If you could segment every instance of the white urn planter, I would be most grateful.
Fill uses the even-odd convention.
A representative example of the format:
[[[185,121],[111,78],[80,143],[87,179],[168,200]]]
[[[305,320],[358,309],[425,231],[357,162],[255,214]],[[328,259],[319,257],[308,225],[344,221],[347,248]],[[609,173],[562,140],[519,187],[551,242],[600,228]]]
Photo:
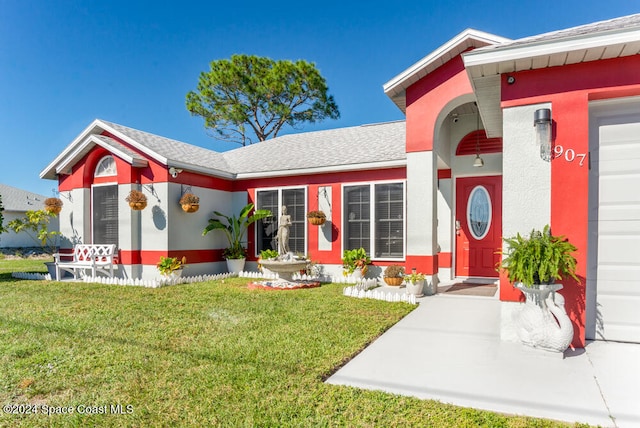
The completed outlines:
[[[555,352],[564,352],[572,341],[574,332],[573,326],[564,308],[564,297],[555,292],[563,288],[561,284],[541,284],[528,287],[516,282],[515,287],[522,291],[525,296],[525,302],[521,304],[519,309],[513,313],[513,321],[515,325],[517,334],[523,344],[533,347]]]
[[[408,293],[417,296],[421,296],[423,295],[423,291],[424,285],[425,280],[410,281],[406,280],[408,281],[405,281],[407,294]]]
[[[176,269],[167,274],[162,274],[162,276],[169,280],[174,280],[181,277],[183,272],[183,269]]]
[[[240,258],[242,259],[227,259],[226,261],[227,265],[227,269],[229,273],[238,273],[243,271],[245,264],[245,258]]]
[[[363,273],[362,268],[356,268],[351,274],[350,276],[355,279],[361,279],[364,277]]]

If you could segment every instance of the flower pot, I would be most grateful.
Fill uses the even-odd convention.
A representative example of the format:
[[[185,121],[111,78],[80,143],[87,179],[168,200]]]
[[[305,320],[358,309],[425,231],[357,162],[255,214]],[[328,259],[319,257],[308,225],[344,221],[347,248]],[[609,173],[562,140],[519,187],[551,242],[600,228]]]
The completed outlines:
[[[406,284],[406,289],[409,294],[412,294],[416,296],[420,296],[423,295],[423,291],[424,285],[425,280],[419,280],[415,281],[407,281]]]
[[[403,278],[401,277],[384,277],[384,280],[387,285],[392,286],[399,286],[402,284],[403,280]]]
[[[199,204],[195,204],[191,203],[193,204],[183,204],[181,205],[183,210],[184,211],[188,213],[193,213],[199,210]]]
[[[567,349],[573,338],[573,325],[564,308],[564,298],[555,292],[563,288],[561,284],[540,284],[527,287],[520,283],[516,283],[515,287],[522,291],[525,296],[525,302],[513,313],[513,321],[515,325],[517,334],[523,344],[536,348],[539,348],[554,352],[562,352]]]
[[[171,273],[166,273],[162,274],[162,276],[168,279],[173,280],[171,279],[176,279],[181,277],[183,272],[183,269],[177,269],[170,272]]]
[[[325,218],[314,217],[311,217],[309,218],[308,219],[310,224],[318,226],[323,224],[327,221],[326,220]]]
[[[141,202],[129,202],[129,206],[134,210],[142,210],[147,206],[147,202],[145,201]]]
[[[45,210],[50,213],[58,215],[61,211],[62,207],[58,206],[45,206]]]
[[[44,263],[46,266],[49,274],[52,280],[57,280],[56,263],[54,262],[44,262]]]
[[[362,279],[364,276],[362,268],[356,268],[350,276],[353,278],[358,279]]]
[[[227,265],[227,269],[229,273],[238,273],[242,271],[243,271],[245,263],[246,258],[242,258],[240,259],[227,259],[226,261]]]

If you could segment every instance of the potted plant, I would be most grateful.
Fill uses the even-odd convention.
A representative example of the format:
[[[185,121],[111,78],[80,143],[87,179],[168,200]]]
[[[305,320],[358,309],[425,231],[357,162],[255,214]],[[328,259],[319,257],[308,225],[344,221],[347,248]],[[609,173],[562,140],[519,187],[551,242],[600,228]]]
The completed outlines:
[[[192,193],[186,193],[181,197],[179,202],[183,210],[188,213],[192,213],[198,211],[200,198]]]
[[[411,273],[405,277],[405,281],[407,292],[416,296],[423,296],[423,291],[425,279],[425,275],[417,272],[414,268]]]
[[[388,266],[385,270],[383,274],[383,278],[386,284],[392,286],[398,286],[402,284],[405,271],[405,269],[402,265],[393,264]]]
[[[15,219],[11,221],[7,224],[7,228],[16,233],[24,232],[36,243],[41,246],[42,250],[45,254],[52,255],[57,251],[58,241],[61,233],[57,231],[49,231],[49,224],[51,219],[57,215],[47,210],[43,209],[34,211],[26,211],[24,217]],[[56,279],[56,271],[54,261],[45,262],[52,279]]]
[[[246,255],[246,250],[243,246],[242,241],[250,225],[257,221],[272,215],[270,210],[255,210],[252,215],[249,215],[254,208],[254,204],[250,203],[242,208],[238,216],[234,215],[230,216],[225,215],[217,211],[212,212],[216,217],[208,220],[208,224],[203,231],[203,236],[214,230],[222,230],[227,238],[229,246],[223,251],[223,256],[227,261],[227,265],[229,272],[239,272],[243,269]]]
[[[271,271],[263,266],[262,266],[261,262],[264,260],[275,260],[279,255],[278,251],[276,250],[271,249],[261,250],[259,257],[258,258],[258,270],[264,273],[264,274],[271,273]]]
[[[49,198],[45,199],[44,204],[44,209],[49,212],[56,215],[60,213],[63,206],[63,203],[61,199],[51,197],[53,198]]]
[[[277,250],[269,249],[265,249],[267,250],[262,250],[260,253],[260,259],[265,260],[269,260],[277,258],[279,254]]]
[[[142,191],[137,190],[133,189],[125,199],[129,204],[130,207],[134,210],[143,210],[147,205],[147,198]]]
[[[567,276],[579,281],[575,274],[577,261],[572,253],[578,250],[563,236],[553,236],[550,232],[550,228],[547,224],[542,231],[533,230],[528,237],[523,237],[519,233],[514,237],[503,239],[508,247],[506,251],[500,253],[506,256],[499,265],[498,269],[506,272],[511,283],[527,288],[540,288],[541,285],[550,284]]]
[[[541,231],[533,229],[528,238],[518,234],[514,237],[504,239],[507,249],[501,253],[505,256],[498,266],[498,270],[506,271],[509,279],[525,296],[525,301],[514,313],[513,319],[516,334],[525,345],[562,353],[569,345],[573,337],[573,324],[566,313],[562,296],[555,296],[555,292],[561,289],[562,285],[554,282],[563,278],[570,277],[579,282],[576,273],[577,262],[573,254],[578,249],[563,236],[555,236],[551,234],[549,224]]]
[[[368,257],[364,248],[357,248],[359,249],[344,250],[342,259],[344,272],[346,276],[353,276],[357,278],[361,278],[365,276],[367,271],[367,266],[372,263],[369,257]]]
[[[307,214],[307,218],[310,224],[315,225],[321,225],[325,223],[326,221],[326,216],[324,212],[319,210],[315,210],[313,211],[309,211]]]
[[[180,260],[176,257],[167,257],[161,256],[159,261],[156,266],[162,275],[168,277],[180,277],[182,273],[182,269],[186,266],[186,258],[184,255]]]

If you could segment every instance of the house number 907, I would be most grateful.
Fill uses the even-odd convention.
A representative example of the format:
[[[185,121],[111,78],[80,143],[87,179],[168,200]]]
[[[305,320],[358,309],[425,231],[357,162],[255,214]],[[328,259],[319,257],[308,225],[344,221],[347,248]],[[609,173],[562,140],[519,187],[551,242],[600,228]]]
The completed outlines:
[[[554,145],[554,158],[559,158],[563,157],[568,162],[572,162],[577,161],[579,162],[579,166],[583,167],[587,154],[585,153],[576,153],[575,150],[570,148],[565,150],[562,145]]]

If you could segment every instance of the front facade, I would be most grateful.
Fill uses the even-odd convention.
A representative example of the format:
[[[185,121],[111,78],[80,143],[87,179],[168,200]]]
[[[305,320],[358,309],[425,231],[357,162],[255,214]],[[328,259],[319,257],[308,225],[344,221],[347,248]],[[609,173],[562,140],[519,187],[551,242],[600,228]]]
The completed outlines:
[[[640,280],[640,198],[630,190],[639,184],[640,139],[640,14],[515,41],[468,29],[384,85],[385,94],[407,115],[405,121],[290,135],[222,154],[100,120],[93,121],[41,174],[42,178],[58,179],[60,193],[71,200],[60,215],[61,231],[73,242],[113,243],[118,246],[120,276],[147,278],[157,275],[155,264],[161,255],[187,256],[189,275],[224,271],[222,252],[226,243],[222,234],[200,236],[213,210],[235,215],[248,201],[275,214],[249,231],[247,247],[253,263],[262,249],[273,248],[277,214],[284,205],[292,216],[290,247],[322,265],[326,273],[339,273],[343,250],[364,247],[374,262],[374,276],[392,262],[423,271],[434,289],[438,282],[461,278],[499,280],[505,339],[510,337],[508,318],[521,293],[495,271],[503,238],[549,224],[554,234],[566,235],[577,248],[579,282],[563,280],[566,307],[574,325],[574,346],[582,347],[589,338],[640,342],[640,293],[632,285]],[[544,109],[551,114],[551,157],[541,156],[532,119]],[[132,211],[123,199],[132,188],[144,191],[150,202],[144,211]],[[200,211],[187,214],[176,203],[186,191],[200,196]],[[327,213],[328,222],[319,227],[306,223],[306,212],[318,209]]]

